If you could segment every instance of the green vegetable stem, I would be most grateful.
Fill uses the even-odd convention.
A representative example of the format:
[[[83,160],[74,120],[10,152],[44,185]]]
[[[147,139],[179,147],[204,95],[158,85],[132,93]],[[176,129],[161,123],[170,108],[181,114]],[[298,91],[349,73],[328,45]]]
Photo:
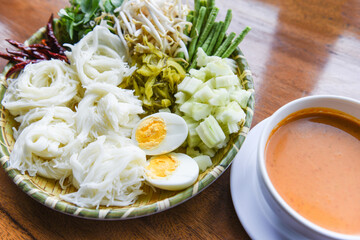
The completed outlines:
[[[219,10],[218,8],[213,8],[210,13],[208,19],[205,21],[206,23],[205,27],[201,33],[198,43],[196,45],[196,49],[204,44],[205,41],[210,33],[211,29],[212,29],[216,18]],[[195,50],[195,54],[196,56],[196,52]]]
[[[194,10],[189,13],[187,20],[192,22],[193,24],[190,32],[186,33],[192,39],[188,45],[189,58],[187,70],[197,67],[197,62],[196,58],[198,49],[201,47],[208,56],[218,56],[222,58],[226,58],[230,56],[251,29],[250,27],[246,27],[238,37],[233,31],[227,37],[226,33],[232,19],[232,9],[227,10],[226,16],[224,21],[216,22],[216,18],[218,14],[219,10],[215,5],[215,0],[194,0]]]
[[[200,33],[202,24],[204,20],[206,11],[206,7],[202,6],[201,6],[199,11],[199,15],[197,20],[195,24],[196,25],[192,27],[191,34],[190,36],[192,39],[188,48],[189,56],[190,61],[193,57],[194,56],[196,47]]]
[[[211,31],[206,40],[201,46],[206,53],[209,48],[213,38],[214,38],[215,35],[217,30],[219,27],[220,23],[216,22],[212,25]]]
[[[236,38],[235,39],[227,49],[221,56],[223,58],[228,58],[236,48],[241,42],[247,34],[251,29],[250,27],[246,27],[238,37]]]
[[[219,39],[220,32],[222,29],[224,24],[223,20],[222,22],[221,20],[217,26],[214,31],[214,35],[211,40],[210,44],[207,49],[206,51],[207,55],[211,55],[213,52],[213,50],[217,41],[218,37]]]
[[[230,8],[227,12],[224,23],[223,28],[222,28],[216,44],[215,45],[214,49],[212,53],[213,55],[215,50],[219,48],[222,43],[224,38],[226,34],[226,32],[230,24],[232,17],[232,11]]]
[[[225,51],[230,45],[233,39],[235,38],[236,34],[233,32],[229,34],[229,35],[216,51],[214,55],[217,56],[221,57],[222,55]]]

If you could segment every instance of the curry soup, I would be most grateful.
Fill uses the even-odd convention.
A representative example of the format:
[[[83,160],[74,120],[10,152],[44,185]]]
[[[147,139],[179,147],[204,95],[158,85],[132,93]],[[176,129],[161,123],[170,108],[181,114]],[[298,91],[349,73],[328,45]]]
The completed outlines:
[[[360,234],[360,120],[341,112],[326,108],[310,108],[292,114],[282,121],[271,133],[265,150],[266,168],[272,183],[279,194],[295,211],[310,221],[329,230],[346,234]]]

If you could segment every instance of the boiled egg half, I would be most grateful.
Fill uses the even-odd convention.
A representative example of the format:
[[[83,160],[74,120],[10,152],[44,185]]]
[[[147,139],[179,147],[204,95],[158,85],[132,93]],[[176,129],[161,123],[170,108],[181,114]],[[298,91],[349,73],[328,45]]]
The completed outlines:
[[[188,128],[186,123],[184,119],[176,114],[164,112],[160,112],[148,116],[139,121],[133,130],[132,139],[135,143],[138,146],[148,155],[158,155],[168,153],[176,149],[186,140],[188,133]]]
[[[197,180],[199,172],[199,168],[197,163],[192,158],[185,154],[179,153],[169,153],[167,154],[154,156],[148,160],[148,164],[145,171],[145,178],[147,182],[156,187],[165,190],[170,190],[175,191],[184,189],[190,186]]]

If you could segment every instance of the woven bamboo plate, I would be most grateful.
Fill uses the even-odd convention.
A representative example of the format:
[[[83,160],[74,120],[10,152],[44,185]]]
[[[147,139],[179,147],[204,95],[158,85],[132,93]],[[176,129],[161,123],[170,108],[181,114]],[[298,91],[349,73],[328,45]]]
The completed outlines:
[[[16,127],[16,123],[14,119],[4,107],[0,104],[1,109],[0,124],[1,131],[0,136],[0,160],[3,167],[9,176],[20,189],[37,201],[53,209],[70,215],[84,218],[106,220],[117,220],[128,219],[150,215],[163,211],[182,203],[196,195],[203,190],[218,178],[229,166],[243,143],[250,128],[254,111],[254,99],[253,82],[250,70],[247,62],[241,50],[237,49],[232,57],[235,59],[238,65],[238,76],[244,88],[252,92],[246,111],[246,121],[244,125],[237,134],[232,135],[228,145],[216,154],[213,159],[213,165],[204,172],[200,174],[195,184],[184,190],[175,192],[171,191],[157,190],[155,193],[150,187],[146,186],[142,189],[147,193],[139,197],[135,204],[125,207],[100,207],[99,209],[91,208],[81,208],[60,199],[59,195],[75,191],[73,187],[63,190],[56,181],[37,176],[31,177],[26,174],[22,175],[19,171],[9,167],[9,155],[13,147],[15,141],[13,135],[12,127]],[[40,42],[44,35],[46,29],[42,28],[24,43],[31,44]],[[5,68],[0,80],[0,102],[3,98],[7,84],[4,77],[11,65],[7,65]]]

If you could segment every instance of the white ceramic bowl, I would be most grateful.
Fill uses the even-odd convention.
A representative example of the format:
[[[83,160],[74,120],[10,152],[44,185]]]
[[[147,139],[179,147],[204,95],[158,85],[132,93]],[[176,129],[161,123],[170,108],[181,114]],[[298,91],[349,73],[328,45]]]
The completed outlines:
[[[279,122],[285,118],[290,114],[306,108],[317,107],[323,107],[330,108],[344,112],[360,119],[360,101],[344,97],[327,95],[322,96],[313,96],[301,98],[291,102],[278,109],[268,120],[265,124],[265,126],[260,138],[258,151],[257,164],[258,167],[257,172],[260,188],[260,192],[263,194],[265,201],[279,218],[283,224],[310,239],[333,239],[350,240],[360,239],[360,235],[347,235],[334,232],[321,227],[311,222],[303,217],[290,207],[282,198],[272,184],[266,169],[264,153],[267,141],[271,132]]]

